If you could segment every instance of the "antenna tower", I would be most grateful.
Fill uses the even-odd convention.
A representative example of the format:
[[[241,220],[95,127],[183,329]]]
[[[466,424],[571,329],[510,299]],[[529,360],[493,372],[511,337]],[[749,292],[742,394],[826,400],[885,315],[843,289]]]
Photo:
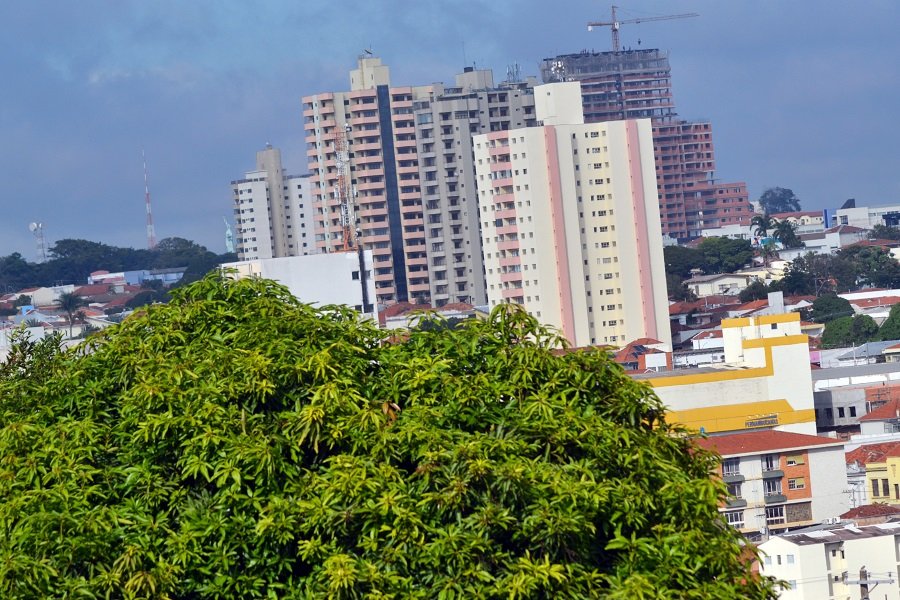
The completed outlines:
[[[39,222],[33,222],[29,224],[29,229],[35,237],[37,262],[45,262],[47,258],[46,255],[46,245],[43,230],[43,224]]]
[[[146,219],[147,247],[152,250],[156,247],[156,238],[152,215],[151,202],[151,197],[149,189],[147,164],[144,150],[142,150],[143,170],[144,175],[145,191]]]

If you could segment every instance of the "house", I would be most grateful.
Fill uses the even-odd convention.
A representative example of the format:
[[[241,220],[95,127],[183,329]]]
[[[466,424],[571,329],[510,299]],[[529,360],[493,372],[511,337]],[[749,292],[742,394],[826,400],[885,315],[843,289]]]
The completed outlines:
[[[760,574],[787,582],[788,588],[781,591],[779,597],[783,600],[860,599],[863,582],[868,592],[862,598],[900,598],[900,583],[897,553],[900,546],[900,523],[885,523],[858,527],[850,525],[799,533],[790,533],[773,537],[759,545],[762,555]]]
[[[854,522],[856,526],[870,525],[888,522],[889,520],[900,519],[900,506],[893,506],[883,503],[876,503],[872,504],[866,504],[852,508],[848,511],[840,516],[842,521],[846,520]]]
[[[786,221],[791,223],[795,228],[795,232],[799,234],[804,233],[811,233],[823,231],[830,224],[826,224],[824,211],[801,211],[778,213],[769,216],[776,222]]]
[[[766,430],[715,436],[697,440],[697,445],[716,452],[722,457],[719,474],[728,487],[729,497],[720,508],[726,522],[746,535],[771,534],[826,521],[837,517],[849,509],[849,501],[844,491],[846,487],[844,442],[831,438],[780,431]]]
[[[613,360],[622,366],[626,371],[642,373],[652,371],[670,370],[673,368],[672,357],[665,344],[659,340],[648,338],[640,338],[629,343],[613,355]]]
[[[702,297],[720,294],[727,295],[737,295],[748,286],[752,279],[750,275],[723,273],[724,274],[703,275],[695,276],[683,282],[697,297]]]

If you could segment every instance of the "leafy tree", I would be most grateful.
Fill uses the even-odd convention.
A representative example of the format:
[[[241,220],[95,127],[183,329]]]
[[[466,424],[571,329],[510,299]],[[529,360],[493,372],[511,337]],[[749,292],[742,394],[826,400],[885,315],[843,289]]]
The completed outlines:
[[[870,239],[900,240],[900,228],[889,226],[879,223],[873,227],[870,233]]]
[[[853,246],[841,250],[838,255],[852,264],[858,285],[867,286],[891,288],[900,286],[900,266],[887,250],[881,247],[863,246]]]
[[[739,298],[741,302],[749,302],[762,299],[766,299],[770,290],[768,286],[763,282],[759,280],[755,280],[739,293]]]
[[[73,332],[74,314],[80,307],[84,306],[84,299],[72,292],[67,292],[60,295],[57,301],[58,307],[65,312],[66,312],[69,325],[69,338],[73,338]]]
[[[826,349],[847,347],[853,345],[853,335],[851,331],[853,318],[849,316],[844,316],[827,322],[824,329],[821,340],[821,346]]]
[[[852,340],[853,344],[862,344],[867,342],[877,340],[879,328],[877,324],[871,316],[863,314],[859,314],[852,317],[851,330]]]
[[[31,285],[35,284],[35,279],[34,266],[30,264],[17,252],[5,257],[0,257],[0,291],[15,291]]]
[[[676,275],[682,279],[690,278],[692,269],[699,269],[705,272],[707,267],[706,261],[703,252],[697,249],[683,246],[667,246],[663,249],[666,274]]]
[[[344,307],[315,308],[300,304],[282,286],[259,280],[223,281],[213,276],[175,291],[169,305],[155,305],[92,337],[89,350],[47,354],[47,345],[13,351],[13,367],[0,367],[0,553],[0,595],[4,598],[546,598],[773,599],[773,583],[751,575],[738,535],[716,513],[725,487],[709,476],[719,458],[694,446],[685,431],[665,422],[663,406],[647,387],[631,379],[601,351],[555,352],[560,340],[521,310],[499,307],[487,320],[471,319],[455,329],[413,330],[404,344],[383,344],[385,334]]]
[[[775,187],[766,189],[761,196],[758,201],[764,212],[767,215],[789,212],[801,211],[800,201],[795,195],[793,191],[787,188]]]
[[[811,318],[814,322],[821,323],[827,323],[836,319],[845,317],[849,317],[853,315],[854,311],[849,301],[834,294],[827,294],[819,297],[813,302],[811,310]]]
[[[28,306],[32,304],[32,297],[29,295],[24,295],[24,294],[17,297],[15,301],[13,302],[13,306],[16,307]]]
[[[710,274],[734,272],[746,266],[752,261],[753,253],[751,242],[747,240],[740,240],[723,237],[708,237],[701,241],[698,248],[703,255]]]
[[[888,318],[881,325],[878,336],[883,341],[900,339],[900,304],[896,304],[891,307]]]
[[[803,247],[804,243],[800,239],[796,232],[796,226],[788,220],[782,220],[775,223],[773,229],[773,237],[785,248],[796,248]]]

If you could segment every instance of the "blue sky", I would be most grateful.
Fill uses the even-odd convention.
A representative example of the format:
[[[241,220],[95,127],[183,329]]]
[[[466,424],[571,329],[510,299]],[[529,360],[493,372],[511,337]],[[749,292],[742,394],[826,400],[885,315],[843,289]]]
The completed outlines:
[[[141,148],[147,149],[157,237],[183,236],[223,251],[222,216],[230,213],[229,182],[253,167],[255,152],[268,142],[282,149],[288,171],[305,172],[300,96],[347,87],[347,73],[364,47],[372,47],[392,69],[392,81],[400,86],[450,80],[466,63],[494,68],[496,80],[504,78],[506,65],[518,62],[525,74],[535,74],[541,58],[586,49],[607,50],[610,43],[608,30],[586,31],[585,21],[608,18],[609,5],[592,1],[414,0],[334,0],[329,3],[234,0],[81,0],[77,2],[35,0],[2,3],[0,46],[0,181],[0,256],[17,251],[32,260],[35,253],[28,222],[43,221],[47,239],[82,238],[137,248],[145,244]],[[900,202],[900,121],[895,114],[900,88],[900,2],[873,0],[862,3],[758,0],[619,0],[622,18],[698,11],[701,17],[622,27],[624,45],[661,48],[670,51],[675,99],[682,117],[712,120],[720,178],[747,181],[753,198],[772,185],[792,188],[807,208],[835,207],[850,197],[872,205]]]

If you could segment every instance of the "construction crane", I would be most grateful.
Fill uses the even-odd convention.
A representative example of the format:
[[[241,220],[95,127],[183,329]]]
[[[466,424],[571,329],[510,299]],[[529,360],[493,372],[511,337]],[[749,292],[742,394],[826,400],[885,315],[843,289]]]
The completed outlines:
[[[351,185],[349,151],[347,136],[350,126],[346,125],[342,127],[336,127],[334,138],[335,162],[337,177],[333,196],[339,201],[340,213],[340,222],[342,231],[343,251],[349,251],[355,247],[355,238],[353,200],[353,186]]]
[[[655,16],[621,20],[617,20],[617,6],[613,5],[611,9],[611,20],[607,22],[602,21],[588,22],[588,31],[592,31],[594,27],[598,27],[607,26],[611,28],[612,42],[612,50],[616,52],[620,51],[620,39],[619,30],[621,25],[626,24],[636,24],[644,22],[667,20],[698,17],[699,13],[688,13],[671,15]]]

